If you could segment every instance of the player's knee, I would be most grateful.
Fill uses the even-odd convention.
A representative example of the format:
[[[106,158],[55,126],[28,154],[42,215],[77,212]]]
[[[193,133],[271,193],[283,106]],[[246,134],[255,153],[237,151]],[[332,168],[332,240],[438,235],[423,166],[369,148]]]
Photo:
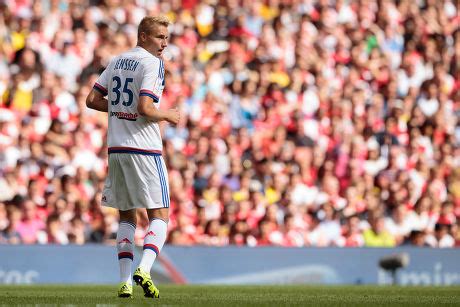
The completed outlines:
[[[120,221],[124,221],[129,222],[135,225],[137,224],[137,220],[136,211],[134,208],[133,210],[129,210],[123,211],[119,210],[120,220]]]
[[[147,211],[149,219],[149,220],[156,219],[160,219],[166,222],[167,224],[169,221],[169,209],[167,208],[163,208],[159,209],[148,209]]]

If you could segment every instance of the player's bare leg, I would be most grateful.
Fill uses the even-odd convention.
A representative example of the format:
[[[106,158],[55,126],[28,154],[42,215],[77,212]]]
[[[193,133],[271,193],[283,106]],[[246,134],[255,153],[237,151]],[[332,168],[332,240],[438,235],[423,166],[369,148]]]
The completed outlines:
[[[118,294],[119,297],[132,297],[132,267],[134,252],[134,237],[136,226],[136,209],[124,211],[119,211],[120,219],[119,228],[117,234],[117,246],[120,271],[120,284]]]
[[[143,288],[145,296],[159,298],[159,291],[152,282],[150,275],[150,271],[155,260],[158,256],[166,240],[167,232],[167,224],[169,220],[169,208],[161,208],[159,209],[147,209],[147,212],[149,220],[149,227],[146,235],[144,239],[143,254],[141,261],[133,276],[134,281]]]

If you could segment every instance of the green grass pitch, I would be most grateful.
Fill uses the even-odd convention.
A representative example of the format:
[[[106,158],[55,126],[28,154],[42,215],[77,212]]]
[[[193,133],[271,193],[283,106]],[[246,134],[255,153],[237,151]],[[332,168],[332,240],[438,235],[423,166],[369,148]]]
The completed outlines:
[[[161,306],[179,305],[186,306],[328,306],[434,306],[440,305],[447,306],[460,306],[460,287],[415,287],[381,286],[211,286],[203,285],[199,286],[191,285],[180,286],[174,285],[159,285],[161,298],[156,300],[144,298],[139,287],[135,287],[134,299],[122,299],[116,297],[117,286],[70,286],[42,285],[24,286],[0,285],[0,306],[99,306],[103,307],[118,306],[156,305]]]

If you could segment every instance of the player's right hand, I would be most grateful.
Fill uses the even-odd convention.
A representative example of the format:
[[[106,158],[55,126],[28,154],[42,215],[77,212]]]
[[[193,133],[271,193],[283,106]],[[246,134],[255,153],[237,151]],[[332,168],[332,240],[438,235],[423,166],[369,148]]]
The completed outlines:
[[[171,124],[177,125],[180,119],[180,113],[178,109],[176,108],[169,110],[168,122],[173,123]]]

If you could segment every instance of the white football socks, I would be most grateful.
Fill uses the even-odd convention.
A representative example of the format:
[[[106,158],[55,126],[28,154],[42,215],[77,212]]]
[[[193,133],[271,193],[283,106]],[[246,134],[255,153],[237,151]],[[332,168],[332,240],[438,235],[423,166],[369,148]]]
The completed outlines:
[[[167,224],[164,220],[160,219],[154,219],[150,221],[148,231],[144,239],[143,251],[143,255],[139,266],[143,271],[149,273],[156,258],[159,254],[166,240],[167,232]]]
[[[126,221],[121,221],[119,224],[119,228],[117,234],[117,239],[116,237],[120,272],[120,282],[127,282],[128,284],[132,284],[132,267],[134,252],[134,237],[136,225],[130,222]]]

